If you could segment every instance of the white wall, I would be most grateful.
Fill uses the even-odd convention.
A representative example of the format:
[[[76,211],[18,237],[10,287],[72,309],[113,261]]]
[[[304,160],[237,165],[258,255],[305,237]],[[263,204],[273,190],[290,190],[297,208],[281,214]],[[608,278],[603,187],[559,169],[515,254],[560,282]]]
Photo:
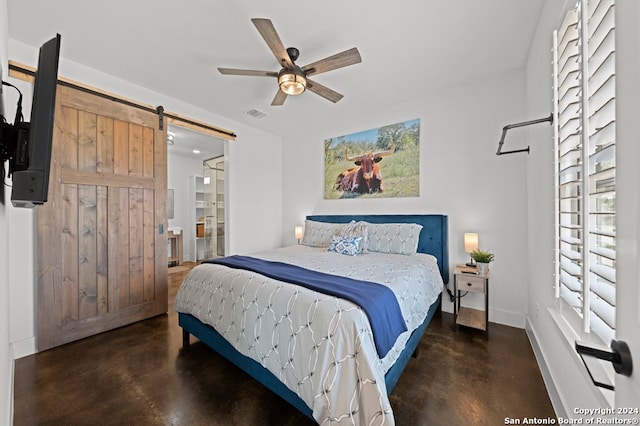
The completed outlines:
[[[6,218],[6,208],[4,204],[0,202],[0,424],[11,424],[12,414],[13,362],[13,354],[10,336],[9,293],[9,273],[8,250],[9,245],[7,237],[9,228],[9,224]],[[7,62],[2,60],[3,70],[5,70]]]
[[[229,213],[229,243],[228,248],[230,253],[246,253],[280,246],[282,239],[281,217],[282,213],[281,144],[280,138],[232,121],[218,115],[126,82],[100,72],[66,60],[61,57],[59,75],[132,99],[153,105],[163,105],[167,110],[232,130],[238,135],[236,141],[228,142],[227,155],[235,161],[226,168],[229,188],[227,206]],[[5,212],[0,212],[0,229],[6,229],[11,250],[8,254],[5,248],[0,248],[0,261],[13,266],[7,274],[5,267],[1,272],[11,279],[1,279],[0,285],[7,283],[11,302],[9,333],[9,342],[14,344],[14,357],[19,358],[35,351],[35,295],[33,227],[34,212],[7,206]],[[8,58],[36,67],[37,49],[9,39]],[[32,95],[30,85],[8,77],[11,83],[20,86],[27,99]],[[256,176],[269,176],[270,186],[256,185]],[[25,99],[25,117],[29,116],[29,101]],[[0,297],[1,303],[6,303],[4,297]],[[0,342],[2,339],[2,331],[0,327]],[[260,157],[259,163],[253,160]],[[262,226],[267,222],[271,226]]]
[[[530,119],[524,112],[524,70],[516,70],[492,79],[461,87],[443,88],[441,92],[379,110],[365,111],[358,117],[345,117],[343,121],[326,123],[318,116],[297,133],[286,137],[283,142],[283,179],[284,209],[283,226],[286,244],[294,244],[293,226],[303,223],[306,214],[343,214],[440,213],[449,215],[450,266],[469,260],[463,249],[463,232],[478,231],[481,247],[496,252],[496,261],[491,264],[490,303],[490,320],[523,328],[527,307],[526,266],[527,253],[526,234],[526,182],[527,154],[495,156],[503,125]],[[395,198],[323,200],[324,173],[323,166],[324,139],[404,121],[416,118],[421,119],[420,197]],[[519,147],[524,145],[523,133],[514,132],[506,146]],[[447,302],[445,309],[452,311],[452,306]]]
[[[529,313],[527,327],[535,348],[544,359],[539,359],[557,415],[565,418],[569,415],[567,407],[589,407],[598,406],[598,396],[585,375],[583,366],[579,364],[549,313],[556,305],[554,294],[554,264],[553,219],[554,200],[552,127],[544,126],[527,129],[530,143],[540,148],[531,153],[528,171],[527,188],[529,211],[528,233],[529,255],[527,260],[528,270]],[[564,2],[548,0],[542,12],[537,31],[529,56],[526,70],[527,78],[527,111],[530,116],[539,116],[549,114],[552,108],[551,54],[552,32],[557,26],[565,8]]]
[[[593,385],[574,349],[566,340],[551,316],[555,310],[553,256],[553,167],[552,132],[550,127],[538,127],[527,130],[531,145],[541,147],[533,151],[529,159],[527,184],[528,206],[528,290],[529,298],[527,328],[537,354],[557,415],[563,417],[575,417],[574,408],[608,407],[608,403],[600,390]],[[527,114],[534,117],[548,115],[552,106],[551,60],[552,32],[558,26],[569,2],[547,0],[540,19],[536,36],[529,54],[526,69]],[[628,104],[617,102],[617,134],[632,135],[628,140],[618,136],[617,147],[619,160],[627,145],[634,152],[632,145],[637,146],[637,110],[625,111],[626,106],[638,104],[635,97]],[[625,190],[634,195],[630,199],[637,199],[637,180],[627,178],[635,176],[635,172],[626,171],[625,166],[630,165],[629,170],[637,169],[637,156],[629,155],[629,162],[617,161],[616,182],[619,198]],[[616,40],[626,39],[624,47],[637,51],[640,47],[635,28],[616,26]],[[617,211],[619,233],[622,221],[637,221],[638,213],[636,205],[633,211]],[[637,252],[623,258],[631,260],[631,264],[623,264],[622,256],[618,258],[618,270],[625,268],[637,270]],[[628,86],[622,87],[617,81],[617,96],[628,93],[633,89]],[[624,235],[631,247],[638,247],[632,235]],[[617,42],[616,51],[617,58],[623,57],[625,53]],[[620,119],[624,112],[632,112],[626,117],[634,117],[628,123]],[[637,74],[626,83],[639,84]],[[636,0],[618,0],[616,4],[630,3]],[[637,85],[632,91],[637,94]],[[616,5],[616,15],[620,11]]]
[[[9,223],[6,218],[6,208],[3,202],[0,202],[0,424],[11,424],[12,412],[13,365],[13,354],[10,336],[9,291],[9,270],[8,253],[9,243],[6,237],[9,231]],[[5,71],[7,62],[3,59],[1,68]],[[8,200],[5,194],[5,200]]]
[[[10,203],[11,187],[5,187],[6,191],[7,209],[5,218],[10,225],[7,229],[7,238],[10,249],[7,253],[9,266],[8,271],[8,281],[11,287],[9,293],[10,340],[14,357],[18,358],[26,353],[33,353],[35,349],[35,338],[31,321],[14,321],[15,315],[34,318],[34,288],[30,285],[34,280],[34,247],[32,243],[34,227],[35,209],[14,209]],[[30,116],[32,89],[32,85],[25,82],[16,80],[5,75],[4,78],[19,89],[23,96],[22,109],[24,118],[27,122]],[[5,114],[8,121],[13,123],[18,99],[18,93],[15,89],[4,87]],[[23,304],[23,300],[30,300],[28,304]]]
[[[0,199],[0,424],[8,425],[12,423],[13,393],[13,352],[10,337],[9,290],[9,241],[7,237],[10,227],[7,218],[7,208],[5,203],[9,200],[5,192],[4,199]],[[3,81],[6,77],[8,66],[8,23],[7,4],[6,0],[0,0],[0,76]],[[7,102],[6,95],[7,91],[3,88],[0,100],[0,111],[3,115],[7,113],[6,108]],[[4,194],[4,184],[0,190],[0,194]]]
[[[631,377],[616,375],[616,386],[615,403],[616,407],[638,406],[640,399],[640,376],[637,369],[640,364],[640,290],[640,265],[638,261],[640,254],[640,177],[638,162],[640,155],[640,145],[638,141],[638,121],[640,113],[640,29],[637,25],[640,21],[640,4],[635,0],[616,0],[616,7],[616,128],[616,173],[623,177],[616,182],[617,269],[616,274],[617,285],[616,338],[628,343],[636,371]]]

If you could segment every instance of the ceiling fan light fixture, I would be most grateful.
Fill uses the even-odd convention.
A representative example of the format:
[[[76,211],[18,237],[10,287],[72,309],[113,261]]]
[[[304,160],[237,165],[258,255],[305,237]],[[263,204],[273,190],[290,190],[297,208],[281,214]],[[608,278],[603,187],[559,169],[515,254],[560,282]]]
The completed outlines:
[[[218,68],[219,73],[226,75],[269,77],[278,77],[278,89],[272,101],[271,106],[282,106],[288,95],[298,95],[304,92],[308,88],[314,93],[334,103],[342,99],[343,95],[312,80],[307,79],[307,74],[315,76],[330,71],[359,63],[362,61],[359,51],[355,47],[327,57],[301,67],[295,64],[301,51],[293,47],[285,48],[271,20],[264,18],[252,18],[251,20],[262,38],[273,54],[280,68],[279,72],[270,71],[224,68]]]
[[[288,95],[298,95],[305,91],[307,83],[304,73],[300,70],[296,69],[284,69],[279,73],[278,77],[278,81],[280,90]]]

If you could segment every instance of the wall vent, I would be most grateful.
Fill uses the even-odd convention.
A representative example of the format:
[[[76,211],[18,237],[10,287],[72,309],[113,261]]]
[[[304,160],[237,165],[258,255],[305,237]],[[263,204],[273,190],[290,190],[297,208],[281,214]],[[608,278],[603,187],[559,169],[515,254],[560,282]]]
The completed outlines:
[[[266,116],[266,113],[257,109],[251,109],[251,110],[244,112],[248,115],[249,115],[254,118],[258,119],[262,118]]]

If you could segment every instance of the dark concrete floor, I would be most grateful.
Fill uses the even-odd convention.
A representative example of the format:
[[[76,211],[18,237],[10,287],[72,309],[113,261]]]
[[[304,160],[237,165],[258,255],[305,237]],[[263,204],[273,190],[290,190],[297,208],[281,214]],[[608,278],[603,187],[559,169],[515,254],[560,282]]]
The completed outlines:
[[[286,403],[198,341],[182,349],[181,331],[177,324],[177,316],[171,307],[169,314],[161,316],[17,360],[15,364],[14,425],[304,425],[313,423]],[[420,345],[420,357],[411,361],[390,397],[397,425],[505,425],[505,419],[544,418],[555,416],[525,331],[492,323],[488,340],[479,332],[467,329],[454,330],[452,314],[442,313],[435,317]],[[185,272],[170,274],[170,306]]]

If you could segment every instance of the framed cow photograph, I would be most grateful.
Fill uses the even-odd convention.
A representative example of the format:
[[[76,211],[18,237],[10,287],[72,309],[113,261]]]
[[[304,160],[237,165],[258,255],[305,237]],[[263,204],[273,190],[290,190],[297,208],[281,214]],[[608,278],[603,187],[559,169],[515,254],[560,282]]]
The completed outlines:
[[[324,199],[395,197],[419,197],[420,119],[387,125],[377,128],[325,140],[325,184]]]

